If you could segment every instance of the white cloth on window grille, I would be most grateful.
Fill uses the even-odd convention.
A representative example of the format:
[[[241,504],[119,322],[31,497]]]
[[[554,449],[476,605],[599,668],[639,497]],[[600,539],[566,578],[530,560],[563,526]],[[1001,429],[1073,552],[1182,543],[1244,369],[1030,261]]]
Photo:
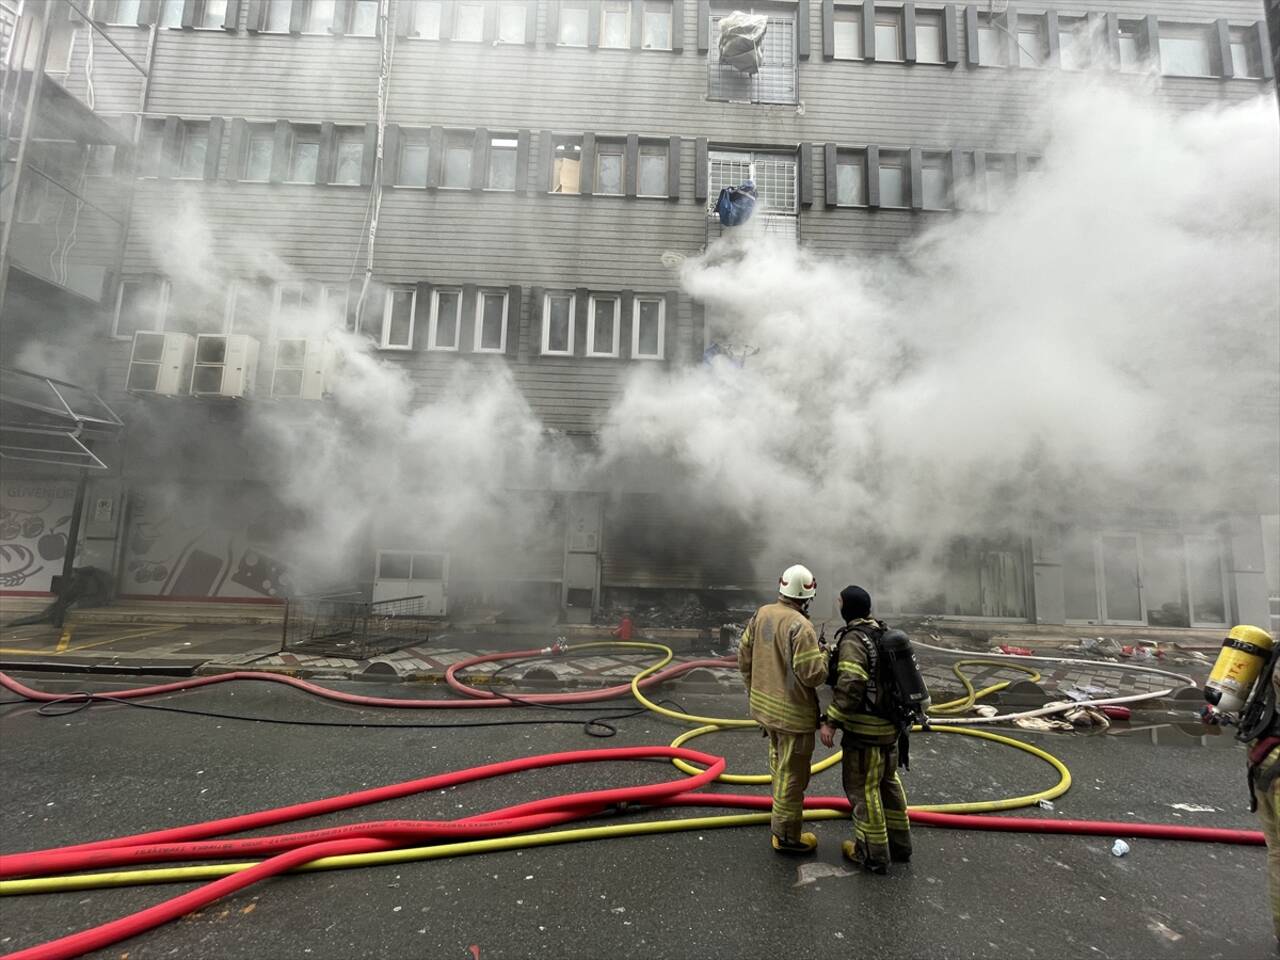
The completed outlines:
[[[736,11],[720,19],[718,46],[720,62],[750,76],[757,74],[764,61],[764,40],[769,22],[768,17]]]

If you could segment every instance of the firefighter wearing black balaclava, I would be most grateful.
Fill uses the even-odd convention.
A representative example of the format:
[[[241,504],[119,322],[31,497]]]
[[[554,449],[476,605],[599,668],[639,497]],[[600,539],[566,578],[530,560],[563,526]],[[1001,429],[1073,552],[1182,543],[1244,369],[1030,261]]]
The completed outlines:
[[[817,847],[816,835],[802,831],[803,797],[808,784],[819,714],[816,690],[827,678],[826,656],[806,612],[816,592],[816,581],[809,569],[799,564],[790,567],[780,576],[777,601],[759,608],[744,630],[738,653],[738,664],[748,692],[750,714],[760,725],[769,741],[769,763],[772,780],[772,849],[782,853],[810,853]]]
[[[838,633],[832,677],[833,699],[822,722],[820,736],[824,746],[833,746],[836,729],[841,730],[843,788],[852,807],[853,839],[841,843],[845,858],[875,874],[886,874],[889,861],[909,862],[912,850],[905,790],[898,775],[900,729],[868,702],[868,686],[874,669],[866,638],[882,636],[886,629],[884,623],[871,618],[871,598],[864,588],[850,585],[840,593],[840,614],[847,624]]]

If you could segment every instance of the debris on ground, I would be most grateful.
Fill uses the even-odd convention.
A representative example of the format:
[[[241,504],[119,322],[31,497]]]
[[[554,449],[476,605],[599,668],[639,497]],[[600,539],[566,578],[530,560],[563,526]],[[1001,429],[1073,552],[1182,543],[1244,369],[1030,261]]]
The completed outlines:
[[[1216,807],[1190,803],[1175,803],[1173,804],[1167,804],[1170,808],[1187,812],[1219,812]]]
[[[1068,730],[1074,730],[1072,724],[1066,722],[1045,717],[1022,717],[1013,720],[1014,725],[1024,729],[1044,732]]]
[[[1123,857],[1130,852],[1130,847],[1123,839],[1116,839],[1113,844],[1111,851],[1112,855],[1116,857]]]
[[[1034,656],[1034,649],[1006,644],[1000,644],[993,652],[999,652],[1007,655],[1026,656]]]

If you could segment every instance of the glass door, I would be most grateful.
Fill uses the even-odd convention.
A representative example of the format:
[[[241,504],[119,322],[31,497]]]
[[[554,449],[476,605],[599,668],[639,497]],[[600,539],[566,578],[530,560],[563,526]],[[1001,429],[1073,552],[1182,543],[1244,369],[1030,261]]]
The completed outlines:
[[[1146,620],[1143,596],[1139,538],[1137,534],[1103,534],[1099,539],[1100,564],[1100,582],[1104,620],[1113,623],[1145,624]]]

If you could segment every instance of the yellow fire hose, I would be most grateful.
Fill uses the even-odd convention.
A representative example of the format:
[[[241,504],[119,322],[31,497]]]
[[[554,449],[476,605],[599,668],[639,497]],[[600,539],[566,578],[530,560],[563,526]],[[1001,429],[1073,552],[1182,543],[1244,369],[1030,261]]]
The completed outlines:
[[[298,868],[298,872],[383,865],[530,848],[580,841],[763,824],[770,820],[769,813],[673,819],[555,831],[324,858]],[[163,883],[192,883],[230,875],[255,865],[257,861],[4,880],[0,880],[0,896],[6,896]],[[981,730],[952,727],[935,729],[941,732],[970,736],[1014,747],[1047,762],[1060,776],[1056,785],[1036,793],[1001,800],[919,805],[909,809],[955,813],[991,812],[1028,806],[1063,795],[1071,786],[1071,773],[1061,761],[1048,752],[1019,740]],[[573,651],[604,646],[661,651],[662,659],[636,674],[631,682],[633,696],[650,711],[682,722],[702,725],[677,737],[671,746],[679,746],[696,737],[721,730],[758,727],[753,719],[703,717],[666,708],[648,699],[638,685],[646,677],[668,665],[675,653],[666,645],[642,641],[582,643],[566,648]],[[934,712],[958,712],[971,706],[973,702],[1008,685],[1006,680],[977,691],[960,669],[964,665],[990,664],[1004,668],[1020,669],[1039,679],[1036,671],[999,661],[963,660],[952,667],[966,689],[966,696],[934,708]],[[719,780],[730,783],[762,784],[770,782],[769,775],[724,775]],[[805,810],[805,820],[847,819],[847,814],[833,810]],[[815,764],[812,772],[821,772],[838,763],[842,755],[838,752]],[[697,774],[697,768],[680,760],[673,761],[684,773]]]

